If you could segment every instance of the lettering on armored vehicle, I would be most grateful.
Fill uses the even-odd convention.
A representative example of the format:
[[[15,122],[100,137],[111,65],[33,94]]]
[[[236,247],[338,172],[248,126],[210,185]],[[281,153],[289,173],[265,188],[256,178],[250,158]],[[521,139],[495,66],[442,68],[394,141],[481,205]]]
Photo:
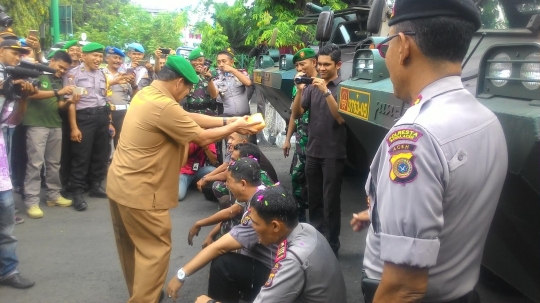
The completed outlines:
[[[377,101],[377,108],[375,114],[375,119],[377,118],[378,114],[386,115],[391,117],[394,118],[398,118],[402,116],[402,106],[395,105],[389,104],[383,102]]]
[[[257,71],[256,71],[253,73],[254,81],[256,84],[261,84],[262,82],[262,77],[261,72]]]
[[[340,92],[340,96],[339,109],[340,111],[358,118],[365,120],[369,120],[369,109],[371,98],[371,94],[367,92],[341,87]]]

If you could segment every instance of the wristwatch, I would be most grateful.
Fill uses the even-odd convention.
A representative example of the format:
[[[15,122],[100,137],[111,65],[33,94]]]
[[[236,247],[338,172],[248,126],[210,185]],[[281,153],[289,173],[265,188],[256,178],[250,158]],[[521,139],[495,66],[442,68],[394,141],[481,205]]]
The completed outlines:
[[[177,275],[178,280],[181,280],[179,281],[184,282],[186,279],[186,274],[183,269],[184,268],[182,268],[178,270]]]
[[[328,89],[326,93],[323,94],[323,98],[324,96],[325,98],[331,95],[331,91]]]
[[[58,89],[53,89],[54,93],[54,95],[58,98],[56,99],[60,99],[60,96],[58,92]]]
[[[223,126],[226,126],[227,124],[227,118],[225,117],[223,117]]]

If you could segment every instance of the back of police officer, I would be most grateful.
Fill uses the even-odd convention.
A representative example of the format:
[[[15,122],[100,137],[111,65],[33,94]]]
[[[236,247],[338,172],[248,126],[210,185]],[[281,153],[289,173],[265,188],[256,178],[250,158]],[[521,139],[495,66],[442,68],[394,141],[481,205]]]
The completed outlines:
[[[374,293],[365,288],[366,297],[374,297],[372,302],[402,302],[408,300],[416,302],[479,302],[474,290],[478,278],[484,245],[506,175],[508,159],[504,134],[497,117],[464,88],[460,78],[461,66],[474,32],[481,27],[479,12],[472,0],[397,0],[389,23],[390,29],[388,46],[382,48],[397,98],[411,103],[411,107],[389,132],[380,146],[371,166],[371,172],[366,184],[371,222],[368,233],[364,262],[365,272],[368,278],[363,282],[381,281]]]

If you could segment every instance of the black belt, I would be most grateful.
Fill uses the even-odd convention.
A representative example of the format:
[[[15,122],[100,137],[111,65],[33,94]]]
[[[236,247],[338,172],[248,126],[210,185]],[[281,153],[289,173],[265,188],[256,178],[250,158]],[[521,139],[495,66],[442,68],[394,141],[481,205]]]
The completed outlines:
[[[107,108],[106,106],[99,106],[101,107],[96,107],[86,108],[79,110],[76,111],[78,115],[79,114],[92,115],[96,115],[106,113],[108,113]]]
[[[372,303],[375,293],[380,282],[379,280],[372,279],[368,278],[364,270],[362,270],[362,279],[361,283],[363,295],[366,303]],[[474,289],[472,291],[459,298],[450,301],[440,302],[441,303],[480,303],[480,299],[478,294]],[[429,303],[435,303],[434,301]]]

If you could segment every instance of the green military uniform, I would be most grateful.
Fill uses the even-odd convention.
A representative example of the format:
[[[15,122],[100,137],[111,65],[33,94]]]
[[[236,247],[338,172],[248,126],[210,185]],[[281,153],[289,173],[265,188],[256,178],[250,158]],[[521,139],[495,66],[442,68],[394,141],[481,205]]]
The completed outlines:
[[[296,144],[290,169],[293,194],[298,205],[299,213],[299,220],[303,222],[306,221],[305,210],[308,209],[307,182],[305,172],[306,157],[305,153],[308,140],[308,133],[309,111],[307,109],[300,118],[295,120],[296,130],[295,134]],[[309,48],[305,48],[296,53],[293,58],[293,63],[299,61],[316,57],[315,52]],[[297,92],[296,86],[293,87],[292,95],[293,101],[296,96]]]
[[[212,76],[207,78],[202,75],[198,75],[200,80],[198,84],[194,85],[189,94],[186,98],[186,110],[190,112],[198,113],[207,115],[214,116],[218,115],[218,108],[217,103],[215,99],[211,97],[208,91],[208,87],[213,78],[217,77],[217,72],[214,70],[210,70]],[[188,60],[192,61],[204,56],[204,54],[200,48],[197,48],[191,52],[188,57]]]

